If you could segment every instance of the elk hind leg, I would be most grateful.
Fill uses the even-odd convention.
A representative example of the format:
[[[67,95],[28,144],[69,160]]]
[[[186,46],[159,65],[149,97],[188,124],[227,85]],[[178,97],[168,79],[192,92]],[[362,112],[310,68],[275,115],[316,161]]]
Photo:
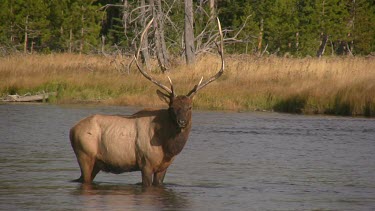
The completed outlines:
[[[96,175],[100,170],[100,168],[96,165],[95,164],[95,158],[87,155],[86,154],[82,154],[76,157],[79,159],[77,159],[81,170],[81,174],[80,178],[76,180],[77,182],[86,183],[88,184],[92,182]]]

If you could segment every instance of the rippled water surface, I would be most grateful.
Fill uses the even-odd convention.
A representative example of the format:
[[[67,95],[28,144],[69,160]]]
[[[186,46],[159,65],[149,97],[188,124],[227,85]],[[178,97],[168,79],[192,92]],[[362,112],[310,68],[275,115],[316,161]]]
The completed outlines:
[[[371,119],[318,116],[305,116],[269,113],[231,113],[195,111],[193,117],[193,128],[187,145],[168,170],[164,187],[143,190],[139,184],[141,180],[140,172],[126,173],[118,175],[99,173],[95,179],[96,183],[89,188],[69,181],[79,177],[80,171],[68,139],[69,128],[82,118],[95,113],[108,114],[132,114],[137,108],[115,107],[66,107],[46,105],[0,105],[0,210],[197,210],[375,210],[375,120]]]

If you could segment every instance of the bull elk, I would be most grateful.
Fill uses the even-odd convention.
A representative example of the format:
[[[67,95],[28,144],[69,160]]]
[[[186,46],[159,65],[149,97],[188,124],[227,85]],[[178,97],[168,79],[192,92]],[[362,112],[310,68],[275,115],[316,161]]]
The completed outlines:
[[[200,81],[187,95],[176,95],[174,91],[173,84],[169,76],[170,88],[164,85],[150,76],[142,69],[137,60],[140,52],[140,47],[135,55],[136,66],[143,76],[165,91],[166,93],[157,90],[158,96],[168,103],[169,109],[145,109],[129,116],[93,115],[82,120],[75,125],[70,131],[70,141],[80,167],[81,173],[80,178],[74,181],[85,183],[91,183],[99,171],[111,172],[117,174],[125,172],[137,171],[141,171],[142,175],[142,185],[147,187],[153,185],[157,186],[162,184],[168,167],[173,161],[176,155],[180,153],[184,146],[188,138],[192,125],[192,98],[201,89],[221,76],[224,70],[223,45],[223,37],[219,19],[217,19],[220,37],[220,45],[217,45],[219,53],[221,57],[221,68],[217,73],[204,82]],[[148,30],[153,20],[151,20],[143,31],[141,35],[140,43],[142,44],[144,36]]]

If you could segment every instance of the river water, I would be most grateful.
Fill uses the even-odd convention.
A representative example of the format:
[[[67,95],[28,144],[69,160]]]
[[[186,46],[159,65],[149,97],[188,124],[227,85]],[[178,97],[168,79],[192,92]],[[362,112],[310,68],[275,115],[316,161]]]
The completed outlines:
[[[139,184],[141,180],[140,172],[126,173],[117,175],[100,172],[95,179],[95,184],[89,187],[69,181],[80,176],[79,168],[68,138],[69,130],[77,121],[86,116],[97,113],[104,114],[131,114],[138,108],[116,107],[34,105],[8,105],[0,105],[0,210],[375,210],[375,119],[322,116],[307,116],[272,113],[243,113],[194,111],[192,132],[185,148],[168,169],[164,187],[144,190]]]

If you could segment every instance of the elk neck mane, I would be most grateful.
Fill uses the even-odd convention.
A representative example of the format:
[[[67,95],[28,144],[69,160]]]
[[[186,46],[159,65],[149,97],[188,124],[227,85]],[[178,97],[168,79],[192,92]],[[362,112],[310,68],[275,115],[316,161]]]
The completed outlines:
[[[188,139],[189,134],[191,129],[191,123],[189,123],[186,127],[182,129],[175,126],[172,130],[173,132],[171,133],[169,138],[163,140],[162,146],[165,154],[165,158],[168,160],[180,153],[185,145]]]

